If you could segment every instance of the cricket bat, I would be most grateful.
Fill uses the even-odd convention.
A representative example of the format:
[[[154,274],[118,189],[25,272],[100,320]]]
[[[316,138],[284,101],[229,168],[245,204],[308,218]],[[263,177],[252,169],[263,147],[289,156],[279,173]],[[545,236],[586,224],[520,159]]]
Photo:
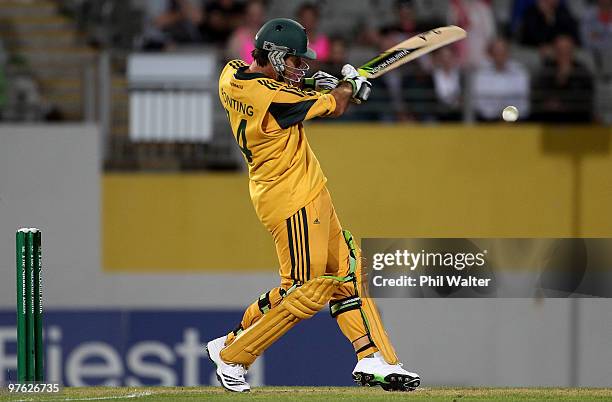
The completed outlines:
[[[467,36],[466,31],[459,27],[451,25],[430,30],[405,40],[370,60],[358,68],[358,72],[363,76],[369,79],[378,77],[394,69],[423,55],[431,52],[441,47],[463,39]]]

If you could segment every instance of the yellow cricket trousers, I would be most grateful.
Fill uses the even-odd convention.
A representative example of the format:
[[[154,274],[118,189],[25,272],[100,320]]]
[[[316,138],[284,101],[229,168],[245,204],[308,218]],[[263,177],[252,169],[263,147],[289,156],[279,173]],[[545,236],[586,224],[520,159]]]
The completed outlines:
[[[272,231],[280,266],[279,271],[281,279],[280,285],[261,295],[259,299],[248,307],[239,326],[229,334],[226,343],[230,343],[236,335],[253,324],[265,313],[280,303],[287,290],[295,284],[302,284],[310,279],[324,275],[330,275],[343,277],[349,274],[349,248],[345,239],[328,190],[324,187],[317,197],[307,205],[275,227]],[[335,317],[340,328],[352,344],[359,359],[378,350],[371,338],[358,305],[355,309],[346,309]],[[358,294],[355,282],[349,280],[332,297],[330,304],[348,302]],[[355,273],[361,275],[360,269]]]

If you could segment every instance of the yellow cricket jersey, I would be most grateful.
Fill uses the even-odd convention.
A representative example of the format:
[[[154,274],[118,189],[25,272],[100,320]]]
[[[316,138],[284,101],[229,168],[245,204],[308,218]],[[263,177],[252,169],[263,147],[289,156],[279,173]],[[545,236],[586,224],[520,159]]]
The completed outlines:
[[[315,117],[329,115],[335,110],[336,104],[333,96],[310,90],[302,90],[266,77],[262,74],[245,72],[249,65],[240,60],[232,60],[224,68],[219,79],[219,96],[228,116],[232,131],[248,165],[250,184],[250,195],[258,217],[270,232],[276,226],[313,200],[325,185],[326,179],[307,141],[302,122]]]

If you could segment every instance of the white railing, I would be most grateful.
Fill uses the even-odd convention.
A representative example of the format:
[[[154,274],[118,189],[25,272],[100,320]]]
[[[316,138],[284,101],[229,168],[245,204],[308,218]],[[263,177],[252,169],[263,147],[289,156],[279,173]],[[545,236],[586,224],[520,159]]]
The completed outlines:
[[[128,82],[130,90],[129,101],[130,109],[129,136],[132,141],[141,142],[209,142],[213,136],[213,101],[216,78],[216,58],[214,52],[194,54],[132,54],[128,60]]]

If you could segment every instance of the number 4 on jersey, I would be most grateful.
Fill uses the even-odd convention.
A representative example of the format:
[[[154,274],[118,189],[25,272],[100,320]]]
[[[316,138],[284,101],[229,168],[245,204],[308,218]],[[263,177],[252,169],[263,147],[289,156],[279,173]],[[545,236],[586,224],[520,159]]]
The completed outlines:
[[[236,135],[236,140],[241,150],[245,156],[248,162],[251,163],[252,161],[252,152],[248,149],[247,145],[246,134],[246,129],[247,121],[246,119],[242,119],[239,124]]]
[[[248,149],[247,145],[246,134],[246,129],[247,121],[246,119],[242,119],[239,124],[238,129],[236,135],[236,140],[241,150],[245,156],[247,160],[250,164],[252,161],[252,152]],[[228,120],[231,123],[230,115],[228,110],[225,109]]]

